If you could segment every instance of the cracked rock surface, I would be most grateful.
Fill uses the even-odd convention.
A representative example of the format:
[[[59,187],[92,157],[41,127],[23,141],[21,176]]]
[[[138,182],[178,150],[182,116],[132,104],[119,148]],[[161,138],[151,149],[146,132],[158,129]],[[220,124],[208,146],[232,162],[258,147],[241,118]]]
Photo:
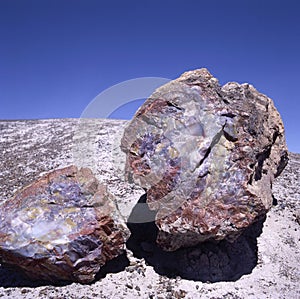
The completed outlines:
[[[49,173],[17,192],[13,198],[3,203],[0,207],[0,254],[2,263],[16,266],[20,268],[31,278],[50,281],[77,281],[83,283],[88,283],[94,280],[95,276],[106,262],[118,256],[124,252],[126,242],[129,232],[117,212],[112,196],[107,190],[105,185],[99,183],[90,169],[86,168],[79,169],[75,166],[70,166]]]
[[[281,173],[288,161],[283,124],[279,114],[270,98],[260,93],[252,86],[248,84],[229,83],[222,86],[205,68],[185,73],[177,79],[157,89],[136,113],[132,121],[126,126],[121,145],[122,149],[127,154],[126,169],[128,179],[139,185],[147,191],[147,203],[151,209],[157,211],[155,222],[159,230],[157,242],[163,249],[172,251],[182,247],[193,246],[200,242],[226,239],[233,241],[249,226],[263,217],[271,207],[273,200],[271,188],[273,180]]]

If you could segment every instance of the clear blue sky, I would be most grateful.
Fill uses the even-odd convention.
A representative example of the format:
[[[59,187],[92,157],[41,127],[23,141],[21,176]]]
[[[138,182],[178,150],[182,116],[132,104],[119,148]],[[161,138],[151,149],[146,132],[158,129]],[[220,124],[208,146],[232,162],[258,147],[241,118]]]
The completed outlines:
[[[185,71],[206,66],[223,84],[229,81],[248,82],[273,99],[284,120],[289,149],[295,152],[300,152],[299,116],[300,106],[299,92],[300,82],[300,1],[254,0],[223,1],[159,0],[120,1],[82,0],[0,0],[0,119],[55,118],[79,117],[88,103],[102,91],[115,84],[132,78],[153,76],[173,79]]]

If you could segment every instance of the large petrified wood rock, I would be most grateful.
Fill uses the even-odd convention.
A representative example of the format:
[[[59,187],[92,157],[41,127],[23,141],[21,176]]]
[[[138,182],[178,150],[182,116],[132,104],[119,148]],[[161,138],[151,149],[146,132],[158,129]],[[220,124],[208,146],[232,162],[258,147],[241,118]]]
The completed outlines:
[[[272,204],[271,184],[274,178],[279,175],[287,163],[287,151],[282,120],[271,99],[261,94],[252,86],[248,84],[229,83],[221,87],[216,79],[205,69],[201,69],[184,73],[181,77],[157,89],[153,94],[140,108],[124,131],[121,148],[127,154],[126,171],[128,177],[147,191],[147,202],[151,210],[157,210],[155,222],[159,229],[157,241],[164,250],[174,250],[180,247],[190,246],[209,239],[220,240],[226,238],[233,241],[246,228],[266,214]]]
[[[5,202],[0,208],[0,252],[1,262],[20,267],[31,278],[55,281],[65,280],[87,283],[92,281],[102,265],[122,253],[129,234],[118,215],[111,196],[104,185],[98,183],[92,172],[87,168],[78,169],[74,165],[51,172],[39,179],[16,194],[14,198]]]

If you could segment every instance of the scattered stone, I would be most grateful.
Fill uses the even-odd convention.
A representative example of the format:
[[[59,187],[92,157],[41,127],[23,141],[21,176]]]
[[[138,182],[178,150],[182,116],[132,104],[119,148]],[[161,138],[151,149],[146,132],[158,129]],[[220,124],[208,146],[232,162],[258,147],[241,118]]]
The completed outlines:
[[[181,298],[185,298],[187,293],[185,290],[179,289],[181,290],[175,291],[173,295],[175,296],[173,297],[179,299]]]
[[[295,220],[299,225],[300,223],[300,209],[296,209],[298,210],[295,210],[294,214],[295,218]]]
[[[94,280],[96,274],[106,262],[123,253],[126,241],[129,236],[129,232],[121,220],[114,205],[112,195],[108,193],[105,186],[99,183],[90,169],[86,168],[77,169],[74,165],[51,172],[39,179],[16,194],[13,199],[7,201],[0,207],[0,252],[1,262],[19,267],[31,278],[40,280],[57,281],[77,281],[83,283],[88,283]]]
[[[126,177],[147,190],[147,203],[151,210],[157,211],[155,222],[159,230],[157,242],[165,250],[175,250],[181,247],[193,246],[200,242],[211,239],[218,240],[227,239],[233,241],[251,224],[263,218],[272,205],[273,200],[271,188],[274,177],[279,176],[287,163],[288,159],[282,120],[271,99],[260,93],[252,86],[248,84],[229,83],[221,87],[216,79],[205,68],[184,73],[181,77],[157,89],[149,99],[142,105],[126,128],[123,137],[121,147],[127,156],[126,167]]]
[[[130,289],[133,289],[133,285],[130,283],[126,283],[125,286]]]

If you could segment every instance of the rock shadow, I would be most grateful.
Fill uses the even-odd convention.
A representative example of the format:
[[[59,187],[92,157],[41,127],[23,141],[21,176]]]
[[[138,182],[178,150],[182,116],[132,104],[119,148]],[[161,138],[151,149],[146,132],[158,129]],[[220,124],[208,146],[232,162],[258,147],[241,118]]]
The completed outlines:
[[[52,283],[41,280],[32,280],[25,275],[22,270],[12,266],[4,264],[1,264],[0,269],[0,287],[8,288],[13,287],[38,287],[40,286],[55,285]]]
[[[146,202],[146,195],[143,195],[132,211],[127,224],[131,232],[131,236],[127,242],[127,248],[131,250],[136,257],[145,259],[146,263],[154,268],[157,273],[172,278],[179,277],[190,280],[205,282],[235,281],[244,275],[252,272],[258,261],[257,250],[257,237],[261,234],[263,226],[264,219],[260,220],[244,231],[244,233],[233,243],[224,240],[219,242],[205,242],[193,247],[186,248],[182,248],[173,252],[168,252],[164,251],[157,246],[155,242],[158,230],[154,222],[138,223],[137,219],[145,218],[146,219],[154,219],[155,213],[148,208],[147,204],[140,204]]]
[[[31,288],[45,286],[65,286],[73,283],[74,282],[67,281],[53,282],[41,280],[32,280],[25,275],[21,270],[9,265],[0,265],[0,287],[8,288],[13,287],[26,287]],[[100,270],[96,275],[95,280],[91,284],[92,284],[99,280],[103,278],[110,273],[117,273],[125,270],[125,268],[129,265],[129,261],[126,255],[126,251],[123,254],[107,262]]]
[[[128,260],[126,252],[123,253],[123,254],[109,261],[103,266],[102,266],[100,270],[97,274],[95,278],[95,281],[97,281],[105,277],[107,274],[112,273],[118,273],[124,271],[126,267],[128,267],[130,264],[129,260]]]

